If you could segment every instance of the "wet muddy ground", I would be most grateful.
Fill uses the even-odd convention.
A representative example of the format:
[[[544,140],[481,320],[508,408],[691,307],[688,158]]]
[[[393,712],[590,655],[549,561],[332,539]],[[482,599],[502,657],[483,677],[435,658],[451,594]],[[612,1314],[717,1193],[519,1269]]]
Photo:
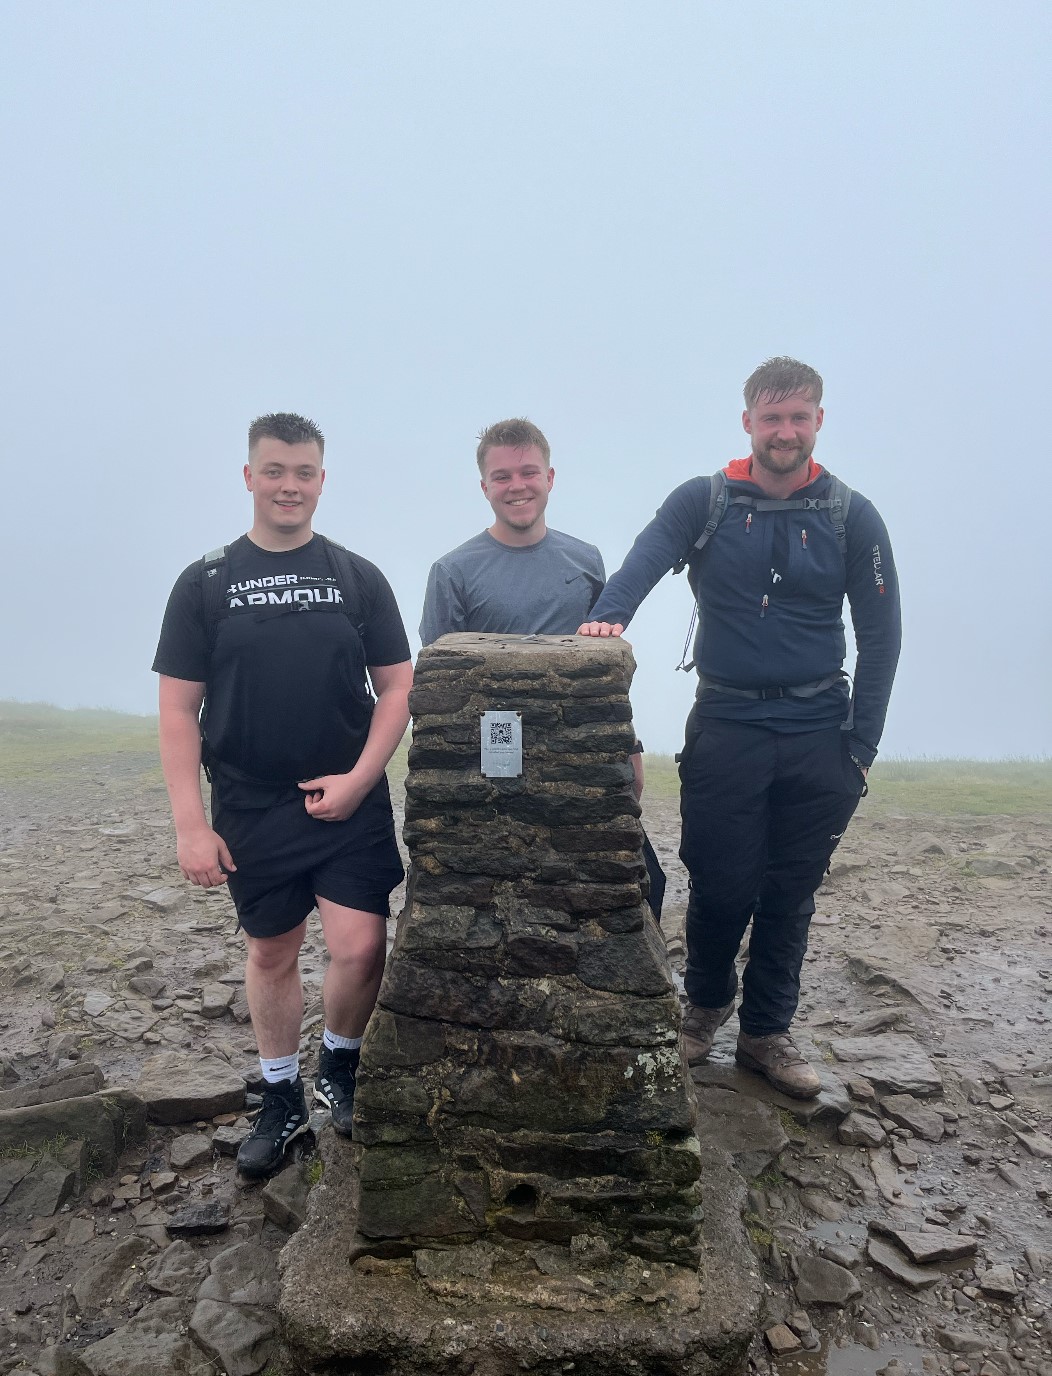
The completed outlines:
[[[766,1285],[766,1308],[751,1356],[755,1368],[802,1376],[862,1376],[898,1368],[966,1376],[1052,1375],[1052,817],[897,816],[864,803],[820,892],[797,1027],[827,1086],[817,1105],[794,1105],[733,1064],[735,1020],[722,1029],[710,1061],[696,1072],[704,1140],[731,1152],[750,1185],[747,1223]],[[23,1090],[50,1073],[96,1065],[108,1085],[135,1086],[148,1059],[162,1054],[217,1065],[252,1084],[258,1065],[241,988],[240,941],[226,894],[192,891],[178,875],[167,803],[150,756],[124,753],[47,780],[0,788],[0,1095]],[[282,1361],[273,1323],[274,1259],[295,1223],[310,1179],[309,1141],[277,1193],[238,1183],[229,1149],[248,1122],[238,1109],[148,1129],[108,1174],[68,1155],[71,1143],[0,1157],[0,1371],[119,1373],[158,1359],[155,1328],[171,1325],[170,1370],[259,1370]],[[685,878],[675,859],[678,824],[674,800],[648,798],[646,824],[670,874],[665,927],[673,969],[681,971]],[[305,951],[304,1074],[312,1073],[320,1031],[323,951],[315,928]],[[187,1207],[214,1213],[223,1227],[173,1240],[171,1217]]]

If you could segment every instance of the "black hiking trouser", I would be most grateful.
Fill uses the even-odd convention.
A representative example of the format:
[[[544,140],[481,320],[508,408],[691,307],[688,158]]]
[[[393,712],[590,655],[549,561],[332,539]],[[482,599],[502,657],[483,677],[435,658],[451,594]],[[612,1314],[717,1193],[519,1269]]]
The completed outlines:
[[[866,787],[864,779],[848,752],[846,735],[838,726],[794,734],[776,732],[760,725],[693,716],[680,765],[682,830],[680,856],[691,877],[686,924],[687,964],[685,986],[690,1003],[712,1009],[732,1001],[737,990],[736,955],[751,917],[753,923],[739,1015],[741,1030],[755,1037],[788,1030],[795,1013],[815,891]]]

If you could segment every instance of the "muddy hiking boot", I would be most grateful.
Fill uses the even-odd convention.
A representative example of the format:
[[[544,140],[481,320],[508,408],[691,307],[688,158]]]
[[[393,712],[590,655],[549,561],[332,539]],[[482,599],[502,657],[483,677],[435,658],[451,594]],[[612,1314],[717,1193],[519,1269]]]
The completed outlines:
[[[353,1107],[356,1085],[356,1075],[361,1053],[356,1049],[329,1049],[323,1045],[320,1051],[318,1070],[314,1086],[314,1097],[330,1108],[334,1129],[343,1136],[351,1136]]]
[[[710,1051],[717,1031],[732,1016],[735,1006],[733,998],[728,1004],[714,1009],[688,1004],[682,1026],[683,1047],[688,1065],[700,1064],[706,1059]]]
[[[737,1043],[736,1060],[739,1064],[764,1076],[772,1086],[790,1097],[805,1099],[816,1097],[822,1088],[820,1078],[796,1046],[788,1032],[755,1037],[740,1031]]]
[[[255,1120],[252,1131],[242,1144],[237,1155],[237,1167],[240,1173],[249,1178],[260,1178],[270,1174],[281,1165],[287,1147],[294,1139],[307,1132],[309,1123],[302,1080],[298,1077],[294,1080],[286,1080],[264,1086],[263,1103]]]

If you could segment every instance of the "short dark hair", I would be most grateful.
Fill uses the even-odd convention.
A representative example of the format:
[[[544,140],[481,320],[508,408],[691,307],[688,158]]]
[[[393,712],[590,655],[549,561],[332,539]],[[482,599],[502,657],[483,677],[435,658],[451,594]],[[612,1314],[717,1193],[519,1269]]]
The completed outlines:
[[[534,444],[541,451],[546,467],[550,465],[550,447],[544,435],[539,428],[526,418],[512,418],[492,424],[480,434],[477,451],[477,461],[480,473],[484,473],[485,457],[490,448],[505,446],[523,450]]]
[[[319,427],[311,420],[294,413],[271,413],[257,417],[251,423],[248,431],[249,453],[262,438],[273,438],[290,445],[309,443],[313,442],[317,445],[320,455],[324,455],[324,437]]]
[[[752,410],[764,395],[772,402],[779,402],[798,392],[807,394],[815,406],[820,405],[823,392],[823,380],[815,369],[791,357],[779,356],[768,359],[758,366],[745,382],[743,391],[746,408]]]

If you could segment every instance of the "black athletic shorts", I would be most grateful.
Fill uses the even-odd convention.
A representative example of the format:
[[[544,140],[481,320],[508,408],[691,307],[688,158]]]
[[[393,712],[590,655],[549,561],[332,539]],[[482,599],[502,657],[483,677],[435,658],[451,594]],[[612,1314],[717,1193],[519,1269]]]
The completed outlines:
[[[279,936],[293,929],[307,918],[319,896],[343,907],[389,916],[389,896],[405,875],[397,847],[386,776],[382,778],[351,817],[339,823],[312,818],[304,808],[303,794],[291,795],[274,805],[255,809],[224,807],[220,790],[213,789],[213,828],[227,843],[237,869],[229,875],[228,885],[242,928],[252,937]]]

